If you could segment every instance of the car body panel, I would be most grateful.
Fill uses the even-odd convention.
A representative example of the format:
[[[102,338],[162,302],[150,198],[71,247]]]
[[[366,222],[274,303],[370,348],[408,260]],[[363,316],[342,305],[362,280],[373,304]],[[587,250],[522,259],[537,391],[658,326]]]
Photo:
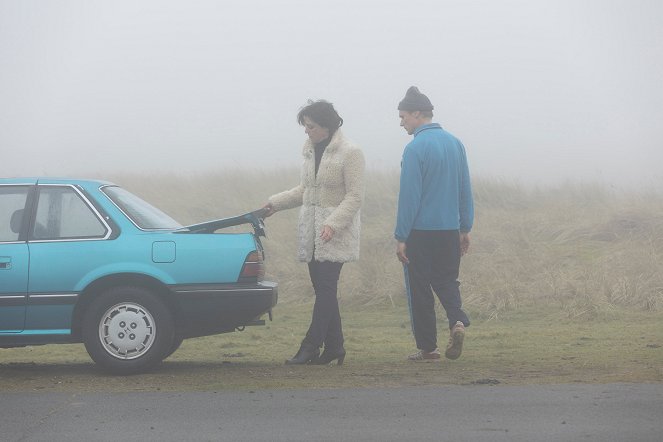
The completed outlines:
[[[27,300],[28,263],[29,259],[27,243],[10,243],[4,244],[0,248],[0,332],[11,333],[21,332],[24,328],[26,306]]]
[[[6,230],[5,238],[0,237],[0,346],[65,342],[80,342],[80,336],[76,335],[87,301],[98,295],[100,290],[119,284],[139,284],[157,292],[174,312],[179,336],[189,337],[230,331],[251,323],[265,313],[270,313],[277,300],[277,284],[268,281],[240,282],[240,274],[249,253],[263,250],[257,234],[264,234],[261,221],[252,213],[226,220],[218,220],[187,227],[178,224],[166,229],[142,229],[107,194],[109,188],[118,187],[108,181],[59,178],[14,178],[0,180],[0,236]],[[32,186],[23,206],[15,196],[5,198],[7,210],[3,212],[2,191],[13,194],[18,185]],[[214,233],[217,229],[249,222],[258,233]],[[7,225],[10,213],[24,208],[20,234],[13,234]],[[77,229],[94,234],[76,235]]]
[[[256,319],[264,312],[270,311],[277,301],[277,287],[275,283],[269,282],[262,282],[256,285],[184,285],[170,286],[180,310],[180,315],[186,325],[180,329],[184,337],[198,336],[229,331],[247,324]]]
[[[6,215],[0,218],[0,281],[0,333],[20,333],[24,328],[25,314],[27,299],[27,284],[29,272],[29,250],[25,238],[27,231],[24,227],[25,210],[29,200],[31,186],[35,180],[26,179],[9,180],[6,185],[0,187],[0,211]]]

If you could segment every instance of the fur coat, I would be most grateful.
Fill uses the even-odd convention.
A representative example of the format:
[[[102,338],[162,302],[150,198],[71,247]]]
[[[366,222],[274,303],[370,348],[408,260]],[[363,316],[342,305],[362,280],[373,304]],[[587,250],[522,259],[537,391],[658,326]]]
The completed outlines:
[[[359,256],[360,230],[360,210],[364,193],[364,159],[361,149],[345,138],[339,128],[333,135],[321,158],[317,176],[315,172],[315,157],[313,143],[308,139],[303,148],[304,158],[300,184],[295,188],[273,195],[268,200],[276,211],[297,207],[301,206],[298,224],[298,257],[300,261],[309,262],[314,258],[318,261],[347,262],[358,260]],[[324,243],[320,237],[324,224],[329,226],[335,231],[332,239]]]

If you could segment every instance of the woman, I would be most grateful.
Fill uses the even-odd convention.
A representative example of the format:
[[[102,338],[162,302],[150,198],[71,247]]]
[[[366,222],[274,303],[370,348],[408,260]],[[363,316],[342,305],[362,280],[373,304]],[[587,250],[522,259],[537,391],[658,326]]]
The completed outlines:
[[[308,137],[303,149],[304,162],[302,167],[300,184],[294,188],[271,196],[265,206],[267,217],[278,211],[301,206],[298,227],[298,258],[307,263],[316,298],[311,323],[298,351],[286,364],[327,364],[335,360],[341,366],[345,357],[344,341],[337,297],[337,285],[343,263],[357,260],[359,256],[360,211],[363,198],[364,157],[360,149],[346,138],[339,129],[344,122],[331,103],[322,100],[310,102],[298,112],[297,121],[303,126]],[[324,343],[324,352],[320,356],[320,349]]]

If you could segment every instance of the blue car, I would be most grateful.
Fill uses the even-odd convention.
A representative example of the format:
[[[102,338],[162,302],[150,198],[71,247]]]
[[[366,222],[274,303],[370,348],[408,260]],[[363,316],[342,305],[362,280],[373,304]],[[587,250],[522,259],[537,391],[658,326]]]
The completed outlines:
[[[264,324],[263,315],[270,315],[277,301],[277,284],[264,280],[264,254],[260,239],[265,234],[260,211],[186,227],[179,224],[166,214],[121,187],[105,181],[40,178],[0,179],[0,348],[57,343],[83,343],[92,359],[105,370],[119,374],[137,373],[150,369],[174,352],[184,339],[241,330],[246,326]],[[242,228],[226,229],[247,223],[248,233]]]

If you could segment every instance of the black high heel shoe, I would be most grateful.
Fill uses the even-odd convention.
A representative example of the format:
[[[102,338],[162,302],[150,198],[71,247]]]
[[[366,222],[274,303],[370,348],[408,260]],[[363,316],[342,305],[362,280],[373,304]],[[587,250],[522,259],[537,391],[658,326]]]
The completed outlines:
[[[342,348],[336,351],[332,351],[325,348],[324,352],[318,358],[311,362],[311,364],[318,365],[326,365],[330,363],[335,360],[337,360],[337,365],[343,365],[344,360],[346,353],[344,349]]]
[[[313,362],[319,358],[320,352],[319,348],[314,348],[302,345],[299,349],[297,353],[291,359],[287,359],[285,362],[286,365],[303,365],[309,363],[315,363]]]

